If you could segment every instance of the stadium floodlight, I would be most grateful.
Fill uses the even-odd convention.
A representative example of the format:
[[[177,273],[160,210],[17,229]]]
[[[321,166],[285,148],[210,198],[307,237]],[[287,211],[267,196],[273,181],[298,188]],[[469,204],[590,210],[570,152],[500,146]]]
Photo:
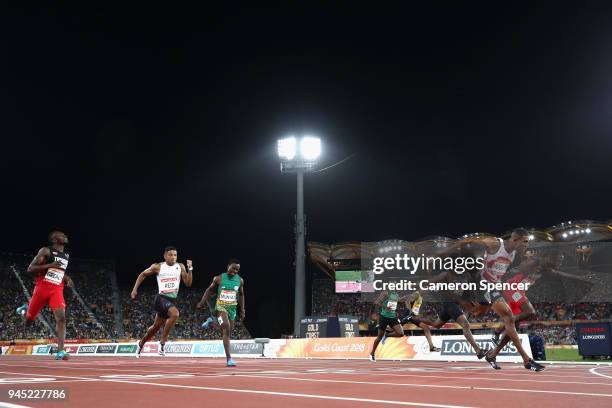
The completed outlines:
[[[568,236],[568,234],[566,233],[564,233],[562,234],[563,238],[567,238]]]
[[[302,138],[300,145],[300,152],[304,160],[308,160],[310,161],[318,159],[321,153],[321,143],[320,139],[315,137],[310,136],[306,136]]]
[[[302,136],[299,141],[295,136],[290,136],[285,138],[278,140],[277,146],[279,155],[282,173],[297,173],[297,208],[295,220],[296,224],[295,229],[296,244],[295,275],[294,335],[298,338],[300,331],[300,320],[305,317],[306,303],[305,255],[305,239],[304,192],[303,181],[304,173],[314,171],[318,159],[321,154],[321,139],[311,136]]]
[[[314,170],[317,160],[321,154],[321,139],[311,136],[305,136],[298,139],[293,136],[278,140],[278,154],[281,160],[281,172],[286,173],[310,172]]]
[[[282,139],[278,140],[278,154],[281,159],[289,160],[293,160],[295,158],[297,150],[297,142],[295,137],[289,137]]]
[[[591,233],[591,229],[589,228],[587,228],[586,231],[587,234],[590,234]]]

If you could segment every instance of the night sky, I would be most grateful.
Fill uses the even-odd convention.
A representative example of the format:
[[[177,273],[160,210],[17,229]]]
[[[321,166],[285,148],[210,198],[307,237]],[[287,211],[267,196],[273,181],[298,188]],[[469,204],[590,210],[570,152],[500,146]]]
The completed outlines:
[[[544,228],[569,219],[610,220],[612,196],[612,14],[603,1],[568,9],[556,3],[499,8],[486,5],[358,9],[350,2],[297,2],[292,7],[211,9],[107,7],[2,9],[0,13],[0,133],[2,137],[2,183],[5,232],[0,239],[1,251],[35,253],[51,229],[62,229],[71,237],[71,256],[116,259],[120,281],[131,286],[139,271],[161,258],[164,245],[177,245],[180,259],[194,259],[194,286],[205,287],[231,256],[241,259],[247,294],[247,325],[253,335],[274,337],[292,331],[293,251],[293,215],[295,211],[295,176],[280,174],[276,138],[308,132],[323,138],[322,168],[355,153],[349,161],[305,180],[308,239],[326,243],[391,239],[412,240],[435,234],[453,236],[476,231],[497,233],[519,226]]]

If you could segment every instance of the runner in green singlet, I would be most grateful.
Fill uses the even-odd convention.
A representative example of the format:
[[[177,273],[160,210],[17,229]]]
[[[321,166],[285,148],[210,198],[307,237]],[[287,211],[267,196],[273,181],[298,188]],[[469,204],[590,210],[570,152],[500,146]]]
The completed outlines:
[[[404,335],[403,329],[397,316],[396,309],[401,296],[396,292],[382,291],[378,298],[373,304],[380,308],[379,314],[378,335],[374,342],[370,357],[370,361],[376,361],[375,352],[380,342],[384,343],[387,337],[403,337]],[[389,334],[384,330],[389,326],[393,331]]]
[[[236,320],[238,307],[240,308],[240,319],[245,320],[245,304],[244,281],[238,274],[240,267],[240,262],[236,259],[231,259],[228,263],[227,268],[227,272],[214,277],[212,283],[206,290],[197,306],[201,307],[208,302],[214,292],[218,293],[215,306],[215,310],[217,314],[217,319],[223,333],[223,342],[227,360],[227,367],[237,366],[231,356],[230,349],[230,336],[234,326],[234,321]]]

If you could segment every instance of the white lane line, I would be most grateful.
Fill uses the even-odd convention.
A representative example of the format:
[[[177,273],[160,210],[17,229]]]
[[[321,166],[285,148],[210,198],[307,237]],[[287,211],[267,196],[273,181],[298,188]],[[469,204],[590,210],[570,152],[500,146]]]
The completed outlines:
[[[335,380],[304,378],[284,377],[262,376],[237,375],[234,377],[259,378],[264,378],[294,381],[316,382],[335,383],[360,384],[371,385],[385,385],[403,387],[443,388],[450,389],[484,390],[489,391],[501,391],[520,392],[543,393],[573,395],[595,396],[606,397],[612,397],[612,394],[591,393],[545,390],[522,389],[485,387],[445,385],[431,384],[396,383],[361,381]]]
[[[612,375],[608,375],[598,372],[598,368],[604,368],[602,367],[595,367],[591,369],[588,371],[592,374],[610,379],[612,379]]]
[[[569,384],[590,385],[597,385],[612,386],[612,383],[605,383],[601,382],[597,383],[591,382],[569,381],[547,380],[525,379],[502,378],[482,377],[476,377],[470,376],[469,379],[472,380],[497,381],[508,382],[519,382],[542,383]],[[454,376],[430,375],[428,373],[416,374],[399,374],[370,372],[352,372],[350,373],[343,373],[341,374],[358,375],[378,376],[399,377],[435,378],[441,379],[458,380],[464,380],[466,377]],[[318,372],[314,373],[296,373],[297,375],[304,374],[335,374],[328,372]],[[288,372],[284,374],[292,375],[294,373]]]
[[[258,390],[238,389],[196,386],[169,384],[151,383],[147,382],[133,381],[105,380],[105,381],[132,384],[151,385],[155,386],[190,389],[196,389],[210,391],[232,392],[239,393],[247,393],[264,395],[292,397],[307,398],[329,400],[335,400],[367,403],[374,404],[385,404],[411,406],[420,406],[438,408],[472,408],[470,407],[452,405],[436,404],[417,402],[382,400],[358,398],[311,394],[291,393]]]
[[[0,402],[0,408],[32,408],[28,406],[14,404],[5,402]]]

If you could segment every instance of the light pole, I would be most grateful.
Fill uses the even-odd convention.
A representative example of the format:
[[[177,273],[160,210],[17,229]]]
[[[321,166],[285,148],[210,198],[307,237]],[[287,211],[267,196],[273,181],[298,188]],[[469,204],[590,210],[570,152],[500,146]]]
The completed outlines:
[[[278,141],[278,154],[281,160],[281,171],[283,174],[288,173],[297,173],[297,211],[295,221],[295,232],[296,244],[295,251],[296,255],[295,262],[295,283],[294,326],[294,336],[297,337],[300,331],[300,321],[305,315],[305,292],[306,288],[305,267],[305,239],[304,216],[304,192],[303,185],[304,173],[313,171],[317,160],[321,152],[321,143],[319,138],[308,136],[303,137],[299,140],[292,136]]]

